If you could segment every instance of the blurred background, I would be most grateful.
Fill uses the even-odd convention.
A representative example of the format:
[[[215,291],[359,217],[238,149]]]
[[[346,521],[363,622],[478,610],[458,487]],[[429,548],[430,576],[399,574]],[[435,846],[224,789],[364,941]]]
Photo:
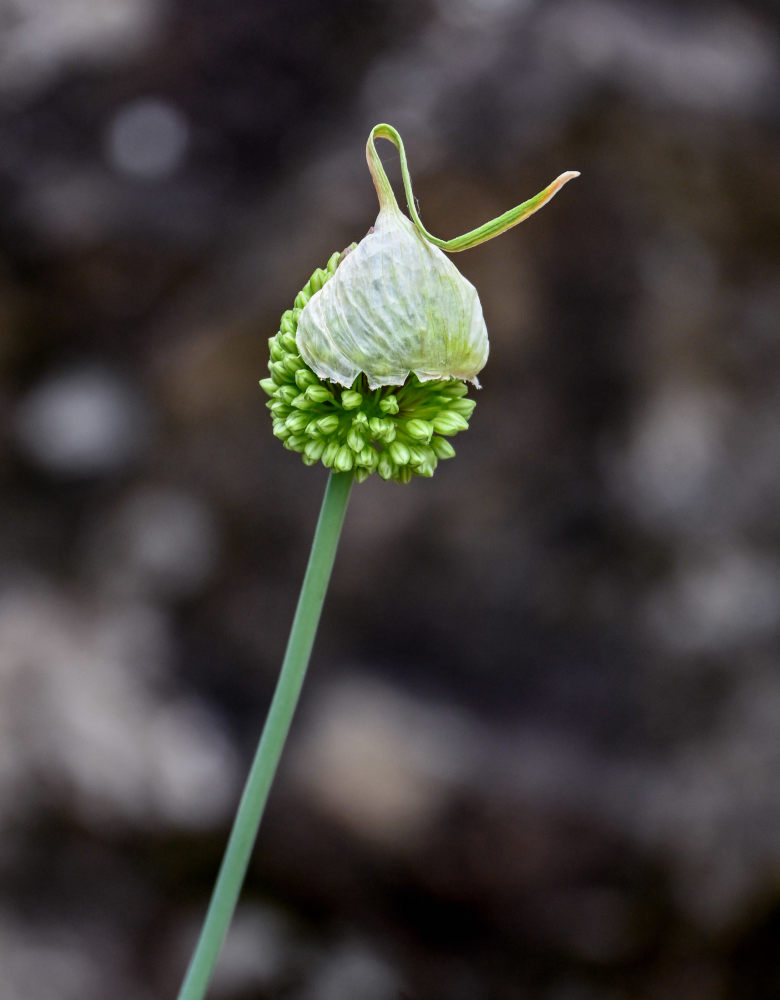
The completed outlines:
[[[257,380],[266,374],[267,340],[313,270],[368,229],[377,211],[363,152],[370,126],[387,120],[403,133],[424,221],[440,237],[458,235],[528,198],[566,168],[583,172],[541,215],[456,261],[480,291],[492,346],[471,428],[433,479],[400,486],[373,479],[355,488],[312,666],[247,885],[211,994],[214,1000],[755,1000],[780,996],[780,582],[779,457],[780,16],[771,0],[672,3],[665,0],[331,0],[100,0],[1,0],[0,19],[0,961],[3,1000],[144,1000],[175,996],[210,892],[235,804],[272,693],[326,477],[275,441]],[[380,151],[397,181],[397,154],[384,142]]]

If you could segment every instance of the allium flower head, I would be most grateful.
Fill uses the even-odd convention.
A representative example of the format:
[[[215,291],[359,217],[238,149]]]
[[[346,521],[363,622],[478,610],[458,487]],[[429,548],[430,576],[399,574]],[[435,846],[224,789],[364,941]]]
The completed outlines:
[[[270,340],[270,377],[260,383],[269,395],[275,434],[310,465],[319,461],[339,472],[353,471],[359,482],[376,470],[384,478],[407,482],[414,475],[431,476],[439,459],[455,455],[447,437],[466,429],[475,402],[466,399],[466,379],[478,386],[477,376],[488,359],[488,337],[477,292],[439,248],[454,252],[478,245],[522,221],[545,204],[576,172],[564,173],[535,197],[476,230],[448,242],[437,239],[426,231],[416,211],[403,145],[398,133],[387,124],[374,127],[367,143],[367,160],[381,205],[378,220],[360,243],[332,256],[325,269],[317,270],[282,319],[279,333]],[[398,147],[411,222],[400,210],[373,143],[376,137],[387,138]]]

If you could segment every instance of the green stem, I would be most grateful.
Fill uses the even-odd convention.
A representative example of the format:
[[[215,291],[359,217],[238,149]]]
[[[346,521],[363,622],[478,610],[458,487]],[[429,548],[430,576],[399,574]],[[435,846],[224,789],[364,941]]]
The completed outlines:
[[[352,473],[330,473],[321,509],[280,675],[258,748],[248,776],[199,939],[179,994],[179,1000],[203,1000],[240,893],[267,799],[302,687],[331,573],[352,484]]]

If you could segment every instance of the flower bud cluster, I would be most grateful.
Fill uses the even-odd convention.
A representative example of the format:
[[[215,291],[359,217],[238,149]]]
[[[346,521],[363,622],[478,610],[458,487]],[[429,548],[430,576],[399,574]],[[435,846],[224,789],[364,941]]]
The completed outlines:
[[[270,341],[269,377],[261,380],[260,385],[268,395],[274,433],[288,450],[299,452],[307,466],[320,462],[337,472],[352,471],[359,483],[376,471],[382,478],[407,483],[414,476],[432,477],[439,460],[452,457],[456,452],[447,438],[465,430],[476,402],[465,398],[468,386],[460,379],[440,379],[422,382],[413,374],[400,386],[387,386],[369,391],[364,374],[359,375],[349,389],[318,377],[301,358],[296,342],[297,321],[308,300],[333,276],[342,256],[335,252],[324,269],[318,269],[295,299],[293,308],[283,314],[279,331]]]

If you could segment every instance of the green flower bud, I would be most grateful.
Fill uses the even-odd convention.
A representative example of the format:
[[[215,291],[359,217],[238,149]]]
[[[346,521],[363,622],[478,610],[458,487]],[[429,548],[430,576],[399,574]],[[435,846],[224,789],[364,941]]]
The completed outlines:
[[[389,447],[389,453],[391,458],[397,465],[401,466],[405,465],[410,461],[411,455],[408,447],[402,441],[394,440]]]
[[[383,453],[379,458],[377,470],[380,476],[385,480],[392,478],[394,471],[394,467],[392,462],[386,453]]]
[[[362,451],[366,443],[364,437],[357,428],[353,427],[348,430],[346,440],[349,447],[353,452],[358,453]]]
[[[436,460],[434,452],[429,447],[410,444],[408,447],[410,455],[409,463],[415,467],[415,472],[418,467],[432,464],[435,468]]]
[[[290,405],[292,402],[299,394],[296,387],[288,384],[282,384],[277,391],[276,398]]]
[[[399,412],[399,404],[396,395],[391,394],[380,400],[379,407],[383,413],[393,415]]]
[[[359,464],[373,471],[376,467],[378,463],[379,457],[378,453],[370,446],[365,446],[358,456],[358,460]]]
[[[431,440],[431,446],[436,456],[440,460],[445,460],[455,456],[455,450],[451,443],[443,437],[435,436]]]
[[[297,349],[294,333],[288,331],[282,339],[282,344],[286,353],[295,356]]]
[[[287,417],[285,423],[292,433],[296,434],[300,434],[305,430],[310,419],[308,414],[301,411],[296,411]]]
[[[297,367],[294,373],[294,381],[303,394],[308,388],[318,386],[318,380],[315,374],[311,371],[302,367]]]
[[[464,399],[461,398],[453,401],[449,406],[450,411],[460,414],[467,420],[469,419],[476,405],[476,400]]]
[[[414,468],[414,474],[427,478],[431,478],[435,472],[436,464],[436,459],[434,455],[432,461],[426,461],[419,464]]]
[[[330,441],[325,447],[322,456],[322,462],[328,467],[332,467],[335,459],[340,449],[340,445],[338,441]]]
[[[333,393],[323,385],[315,384],[306,389],[305,394],[306,398],[315,403],[322,403],[333,399]]]
[[[327,436],[335,432],[339,426],[339,417],[333,413],[320,418],[318,422],[319,427],[322,434]]]
[[[352,469],[354,460],[353,455],[350,449],[347,445],[342,445],[338,450],[334,460],[333,466],[334,470],[341,472],[346,472]]]
[[[439,434],[451,435],[467,429],[469,424],[466,419],[458,413],[454,412],[448,410],[436,416],[432,422],[434,430]]]
[[[325,442],[321,440],[312,440],[308,441],[304,448],[303,454],[307,458],[314,462],[320,459],[325,449]]]
[[[276,384],[272,378],[264,378],[259,381],[259,385],[267,395],[272,396],[274,395],[276,388]]]
[[[358,392],[350,390],[341,393],[341,404],[343,408],[348,410],[357,408],[363,402],[363,396]]]
[[[371,434],[380,439],[384,439],[386,431],[389,426],[382,417],[371,417],[369,421],[369,427]]]
[[[278,384],[283,383],[287,381],[287,373],[284,360],[269,363],[269,369],[273,381]]]
[[[419,441],[423,441],[427,444],[431,439],[434,429],[432,423],[418,418],[413,418],[405,422],[404,429],[407,435],[414,440]]]

